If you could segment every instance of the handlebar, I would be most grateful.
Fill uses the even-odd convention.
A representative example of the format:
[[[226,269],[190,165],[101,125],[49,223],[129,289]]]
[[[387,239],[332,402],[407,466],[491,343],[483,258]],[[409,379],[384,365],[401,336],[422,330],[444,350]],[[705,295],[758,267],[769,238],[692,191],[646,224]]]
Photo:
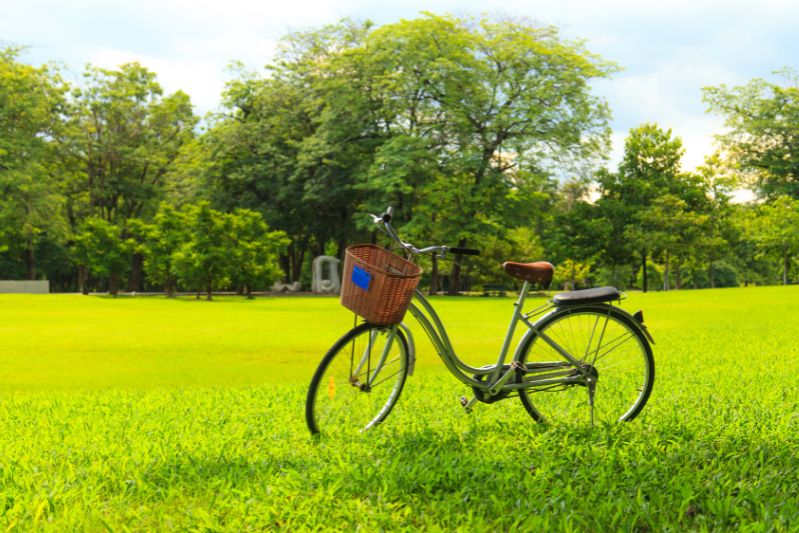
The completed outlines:
[[[379,216],[371,215],[374,223],[380,227],[384,232],[402,248],[407,252],[415,255],[429,253],[435,254],[439,253],[443,255],[449,252],[456,254],[469,255],[480,255],[480,251],[475,249],[455,247],[451,247],[443,245],[430,246],[419,249],[410,243],[402,241],[397,232],[391,225],[391,221],[393,218],[393,207],[389,206],[385,212]]]
[[[449,251],[456,254],[469,255],[480,255],[480,251],[476,249],[463,248],[457,247],[449,247]]]

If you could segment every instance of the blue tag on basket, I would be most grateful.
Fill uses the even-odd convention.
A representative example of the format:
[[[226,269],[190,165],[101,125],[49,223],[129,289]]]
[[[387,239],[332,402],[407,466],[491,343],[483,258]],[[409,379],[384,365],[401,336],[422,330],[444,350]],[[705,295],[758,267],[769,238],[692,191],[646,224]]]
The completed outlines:
[[[354,264],[351,279],[356,286],[368,292],[370,283],[372,277],[371,274]]]

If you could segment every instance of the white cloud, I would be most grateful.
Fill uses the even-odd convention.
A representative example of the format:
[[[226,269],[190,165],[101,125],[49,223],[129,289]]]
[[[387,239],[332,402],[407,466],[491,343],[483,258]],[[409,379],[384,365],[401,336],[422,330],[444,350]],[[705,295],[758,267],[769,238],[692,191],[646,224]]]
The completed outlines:
[[[190,95],[192,103],[200,114],[216,109],[225,81],[224,70],[215,63],[206,61],[199,61],[171,60],[158,57],[152,57],[124,50],[104,49],[96,51],[89,60],[93,65],[108,69],[113,69],[124,63],[139,62],[149,70],[157,74],[157,80],[167,94],[182,90]]]
[[[723,117],[705,114],[706,106],[702,101],[701,88],[708,85],[738,82],[739,76],[714,64],[709,64],[692,57],[679,55],[665,64],[643,73],[623,73],[616,78],[597,84],[597,92],[605,96],[614,112],[614,134],[613,161],[620,161],[623,148],[623,141],[630,129],[647,122],[655,123],[662,128],[672,130],[672,134],[682,139],[685,149],[683,167],[690,171],[704,162],[704,157],[713,153],[715,149],[713,136],[723,130]]]
[[[597,93],[606,97],[615,115],[613,160],[618,162],[627,130],[644,122],[656,122],[683,138],[686,148],[685,167],[692,168],[712,151],[712,135],[721,131],[722,118],[706,115],[700,88],[707,85],[741,84],[755,76],[765,76],[781,66],[799,67],[794,54],[799,45],[793,26],[799,18],[799,1],[781,0],[507,0],[500,5],[486,4],[484,0],[400,0],[390,3],[374,0],[297,0],[293,1],[203,0],[3,0],[3,15],[0,19],[0,35],[11,42],[36,45],[29,56],[31,61],[62,60],[72,69],[82,69],[86,61],[110,68],[124,61],[137,60],[156,73],[168,93],[180,89],[189,93],[201,114],[217,107],[227,74],[226,67],[233,60],[241,60],[249,69],[260,69],[273,57],[277,40],[290,31],[334,22],[343,17],[371,18],[381,23],[416,17],[422,9],[438,13],[474,14],[501,12],[561,26],[568,37],[587,38],[589,49],[617,62],[628,70],[595,85]]]

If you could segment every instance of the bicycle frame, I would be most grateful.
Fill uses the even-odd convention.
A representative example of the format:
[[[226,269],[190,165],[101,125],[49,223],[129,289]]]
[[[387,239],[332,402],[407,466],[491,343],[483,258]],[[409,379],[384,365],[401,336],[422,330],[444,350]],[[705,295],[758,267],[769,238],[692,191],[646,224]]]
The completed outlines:
[[[473,368],[458,357],[450,341],[443,323],[431,304],[417,288],[408,310],[425,331],[448,370],[463,383],[475,389],[486,391],[490,397],[503,392],[545,386],[576,384],[585,384],[592,379],[586,366],[540,329],[537,324],[530,321],[530,317],[549,311],[538,320],[543,320],[553,313],[561,312],[560,308],[548,304],[522,315],[523,306],[531,284],[526,280],[514,305],[514,311],[496,364]],[[519,353],[532,335],[536,335],[562,357],[563,361],[524,363],[520,359],[525,354]],[[374,222],[409,255],[447,251],[446,246],[432,246],[420,249],[401,240],[397,232],[390,225],[393,210],[389,207],[381,217],[373,216]],[[529,328],[516,349],[513,359],[509,365],[504,364],[517,326],[520,321]],[[411,354],[414,354],[413,338],[405,323],[399,325],[408,336]],[[389,346],[397,330],[394,325],[390,333]],[[600,345],[608,320],[608,316],[599,337]],[[523,379],[510,380],[519,374],[524,375]],[[410,371],[412,374],[414,359],[412,355]],[[385,352],[380,359],[380,367],[385,359]],[[580,305],[573,305],[569,309],[578,309]],[[486,377],[485,381],[471,376]],[[651,340],[644,327],[643,333]],[[591,339],[596,332],[596,323]]]
[[[540,330],[528,317],[546,312],[557,312],[556,308],[548,304],[527,314],[521,314],[530,285],[526,281],[514,306],[514,311],[503,343],[496,364],[479,367],[474,367],[461,360],[457,355],[450,341],[443,323],[431,304],[419,290],[415,290],[415,300],[410,304],[409,311],[425,331],[445,365],[455,377],[468,386],[487,391],[490,396],[503,392],[550,385],[582,383],[586,375],[577,359]],[[529,367],[521,363],[519,350],[528,335],[537,335],[563,357],[563,361],[557,361],[550,363],[534,363]],[[510,365],[505,364],[510,346],[517,326],[520,321],[530,329],[520,343]],[[526,375],[522,383],[515,382],[509,383],[512,377],[521,371]],[[487,377],[486,381],[476,379],[471,375]],[[578,369],[579,375],[574,374],[573,369]],[[538,378],[534,374],[545,374]]]
[[[521,263],[509,261],[503,264],[503,271],[525,282],[514,304],[512,316],[495,363],[476,367],[458,357],[443,322],[430,301],[417,289],[407,309],[425,332],[448,371],[472,391],[471,398],[461,397],[461,404],[468,413],[477,402],[490,404],[509,397],[517,397],[536,423],[573,417],[585,404],[582,390],[586,392],[591,422],[595,421],[595,410],[602,423],[635,419],[649,398],[654,380],[654,361],[649,343],[654,343],[643,322],[643,312],[631,314],[613,304],[624,297],[616,288],[608,287],[566,292],[526,311],[524,306],[533,282],[548,286],[554,271],[550,263]],[[312,378],[305,404],[306,423],[313,435],[334,428],[343,435],[367,430],[380,423],[390,414],[415,366],[416,352],[413,335],[407,323],[396,323],[396,314],[387,326],[377,318],[355,326],[338,340],[324,356]],[[391,225],[392,212],[391,207],[380,216],[372,215],[373,221],[395,244],[394,248],[411,260],[416,256],[432,255],[436,257],[480,255],[475,249],[435,245],[419,248],[402,240]],[[379,261],[373,268],[391,269]],[[511,356],[511,344],[518,338],[518,344]],[[595,409],[595,398],[600,400],[599,409]],[[563,394],[537,394],[544,391]],[[525,326],[518,332],[519,322]]]

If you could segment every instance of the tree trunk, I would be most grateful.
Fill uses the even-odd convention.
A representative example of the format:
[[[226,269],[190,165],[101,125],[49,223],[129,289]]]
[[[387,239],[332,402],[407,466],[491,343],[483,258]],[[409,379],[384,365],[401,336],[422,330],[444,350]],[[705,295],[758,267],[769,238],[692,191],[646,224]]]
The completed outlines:
[[[245,286],[245,290],[246,298],[249,299],[254,299],[250,283]]]
[[[571,290],[575,290],[576,286],[576,264],[573,260],[572,262],[571,275]]]
[[[281,253],[279,257],[279,263],[282,270],[284,274],[282,281],[286,283],[290,282],[291,276],[291,264],[290,259],[288,254]]]
[[[312,253],[314,258],[320,256],[325,255],[325,243],[316,238],[314,240]]]
[[[288,250],[290,267],[290,277],[289,282],[293,282],[300,281],[305,253],[307,246],[307,242],[304,241],[298,245],[297,243],[293,243],[290,245]]]
[[[119,279],[119,275],[115,273],[112,273],[109,278],[109,294],[115,297],[118,295]]]
[[[31,239],[28,239],[25,254],[26,259],[27,279],[30,280],[36,280],[36,271],[35,250],[34,245]]]
[[[678,291],[682,289],[682,285],[681,266],[679,260],[676,265],[674,270],[675,274],[675,287]]]
[[[87,283],[87,269],[85,265],[78,265],[78,282],[79,292],[85,295],[89,294]]]
[[[432,261],[430,283],[428,294],[431,296],[435,295],[438,290],[439,282],[438,261],[437,257],[434,253],[432,256]]]
[[[458,295],[460,287],[460,279],[462,254],[455,254],[453,258],[453,262],[450,274],[450,281],[447,293],[449,295]],[[461,239],[457,246],[461,248],[465,247],[466,241],[465,239]]]
[[[641,255],[641,264],[643,272],[642,273],[642,290],[645,294],[648,289],[648,283],[647,260],[647,254],[645,248]]]
[[[788,275],[790,263],[790,259],[786,250],[783,257],[783,285],[788,285]]]
[[[617,265],[613,264],[611,270],[611,277],[612,281],[611,285],[618,287],[618,269]]]
[[[165,295],[169,298],[174,298],[175,296],[175,285],[174,281],[170,279],[165,285],[164,289]]]
[[[455,254],[453,258],[453,264],[450,271],[449,282],[449,286],[447,292],[449,296],[458,295],[459,291],[460,283],[460,270],[461,272],[460,261],[463,255],[459,254]]]
[[[131,272],[128,285],[128,292],[141,292],[143,289],[143,262],[144,258],[142,254],[136,253],[132,255],[131,264]]]
[[[208,301],[212,300],[212,287],[211,283],[207,283],[206,286],[206,298]]]
[[[709,280],[710,288],[715,288],[715,279],[714,262],[710,260],[709,269],[708,267],[709,276]]]
[[[665,264],[663,280],[663,290],[668,291],[670,287],[669,278],[669,254],[667,250],[665,258]]]

